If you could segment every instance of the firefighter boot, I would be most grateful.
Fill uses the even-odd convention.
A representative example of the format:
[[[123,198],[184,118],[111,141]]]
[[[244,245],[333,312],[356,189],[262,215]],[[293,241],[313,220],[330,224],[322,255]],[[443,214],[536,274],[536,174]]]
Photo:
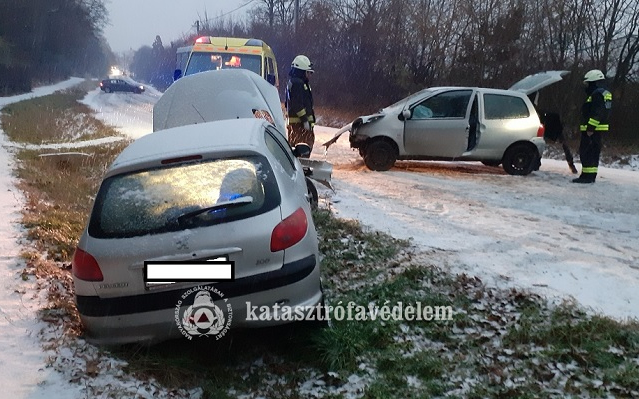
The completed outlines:
[[[593,183],[595,182],[596,174],[594,175],[588,175],[581,174],[579,177],[572,180],[572,183],[577,183],[588,184]]]

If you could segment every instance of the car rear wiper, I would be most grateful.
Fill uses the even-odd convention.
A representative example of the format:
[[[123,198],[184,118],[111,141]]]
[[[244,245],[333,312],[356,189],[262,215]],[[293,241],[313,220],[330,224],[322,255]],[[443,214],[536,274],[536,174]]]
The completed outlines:
[[[195,217],[204,213],[205,213],[221,209],[224,209],[241,206],[253,203],[253,197],[249,196],[242,196],[244,197],[235,198],[228,201],[219,202],[214,205],[195,210],[184,214],[178,217],[177,220],[178,224],[183,224],[187,220]]]

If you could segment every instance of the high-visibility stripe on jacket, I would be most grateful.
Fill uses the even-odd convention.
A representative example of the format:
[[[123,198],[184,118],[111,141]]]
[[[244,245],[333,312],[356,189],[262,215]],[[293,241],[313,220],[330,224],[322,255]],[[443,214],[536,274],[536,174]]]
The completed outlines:
[[[315,119],[313,107],[313,100],[311,88],[307,79],[301,77],[297,74],[292,74],[287,84],[286,93],[286,104],[288,120],[288,124],[295,123],[305,123],[307,120],[312,127],[315,123]]]
[[[588,97],[582,108],[582,121],[580,125],[580,131],[584,132],[590,130],[604,132],[609,131],[609,119],[612,106],[612,93],[603,88],[596,88]]]

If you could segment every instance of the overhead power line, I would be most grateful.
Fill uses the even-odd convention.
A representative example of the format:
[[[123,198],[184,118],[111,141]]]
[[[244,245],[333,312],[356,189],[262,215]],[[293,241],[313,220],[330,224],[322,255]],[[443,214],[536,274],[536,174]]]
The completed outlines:
[[[206,22],[224,17],[233,13],[247,6],[256,1],[257,0],[251,0],[246,3],[236,8],[221,15],[214,17],[208,18],[205,20],[204,21]]]

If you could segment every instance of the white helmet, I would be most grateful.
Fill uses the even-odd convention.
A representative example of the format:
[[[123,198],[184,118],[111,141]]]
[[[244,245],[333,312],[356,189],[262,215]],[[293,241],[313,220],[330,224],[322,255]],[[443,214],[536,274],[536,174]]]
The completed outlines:
[[[595,69],[588,71],[584,76],[584,83],[600,81],[601,80],[605,80],[605,76],[602,71],[601,71],[597,69]]]
[[[306,71],[313,72],[315,71],[312,68],[313,65],[307,56],[303,55],[297,55],[292,62],[291,67]]]

